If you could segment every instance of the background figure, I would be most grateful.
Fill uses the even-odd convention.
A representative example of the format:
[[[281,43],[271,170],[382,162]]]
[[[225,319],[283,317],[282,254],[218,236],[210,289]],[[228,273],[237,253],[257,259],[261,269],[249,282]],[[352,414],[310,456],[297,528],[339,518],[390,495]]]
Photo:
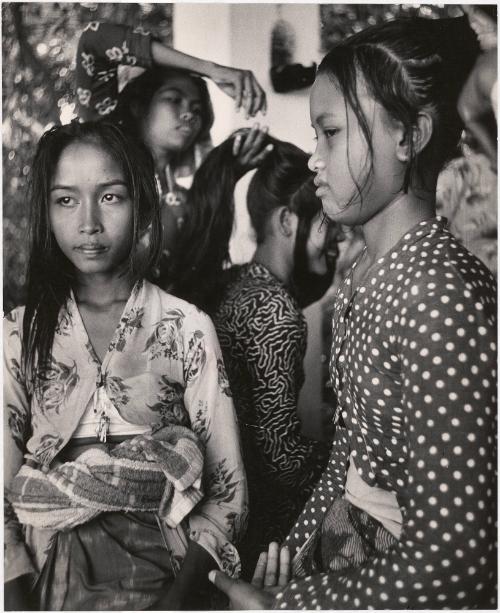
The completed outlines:
[[[206,574],[217,566],[237,575],[241,567],[235,544],[246,523],[247,491],[234,408],[223,373],[222,357],[212,321],[195,307],[164,292],[146,278],[161,255],[161,224],[153,161],[148,150],[113,123],[75,123],[54,128],[43,136],[34,159],[31,192],[31,247],[28,274],[27,304],[12,311],[4,320],[4,460],[7,503],[5,515],[5,609],[23,610],[31,604],[38,610],[142,610],[154,607],[169,610],[190,609],[209,604]],[[138,241],[148,226],[151,232],[146,259]]]
[[[282,542],[293,525],[324,467],[328,457],[329,445],[318,443],[304,437],[298,414],[298,396],[304,381],[304,360],[307,338],[307,326],[299,304],[296,280],[307,279],[309,273],[324,292],[333,278],[335,257],[338,253],[332,231],[323,226],[319,200],[315,196],[306,168],[307,155],[290,143],[276,142],[273,151],[254,175],[248,190],[248,209],[257,237],[257,249],[251,262],[231,271],[233,280],[228,284],[214,318],[237,410],[249,487],[250,509],[248,529],[240,545],[240,552],[244,566],[244,576],[251,577],[259,554],[270,541]],[[329,283],[321,285],[326,276]]]
[[[303,438],[297,412],[298,396],[304,380],[303,364],[307,338],[307,328],[299,300],[306,304],[321,297],[332,282],[337,254],[338,228],[322,225],[319,200],[315,197],[305,153],[290,143],[269,139],[272,149],[259,164],[248,189],[248,210],[256,235],[257,249],[251,264],[229,267],[228,246],[234,215],[233,194],[234,186],[242,171],[234,159],[235,142],[243,136],[239,133],[209,153],[196,175],[188,197],[199,200],[186,222],[176,261],[178,274],[173,272],[173,291],[213,313],[237,410],[244,448],[244,459],[249,481],[250,501],[249,528],[240,549],[246,575],[251,574],[260,550],[272,539],[283,540],[294,521],[326,462],[329,446]],[[245,147],[252,138],[251,133],[245,135]]]
[[[478,38],[482,53],[477,60],[463,88],[458,101],[458,109],[467,129],[475,141],[477,146],[486,154],[495,172],[497,165],[497,110],[498,102],[497,91],[498,69],[497,46],[497,5],[479,7],[470,5],[463,5],[463,9],[467,15],[471,26]]]
[[[463,126],[456,108],[458,95],[479,51],[476,39],[465,18],[450,20],[397,20],[362,31],[340,43],[322,60],[311,93],[311,119],[319,141],[309,162],[325,212],[334,222],[362,228],[365,246],[339,290],[334,306],[331,380],[338,397],[338,420],[329,464],[281,552],[273,545],[261,560],[252,585],[232,581],[217,571],[210,576],[231,598],[234,608],[326,609],[407,608],[496,608],[496,365],[497,321],[496,282],[487,268],[451,235],[443,218],[435,216],[435,192],[440,169],[455,154]]]

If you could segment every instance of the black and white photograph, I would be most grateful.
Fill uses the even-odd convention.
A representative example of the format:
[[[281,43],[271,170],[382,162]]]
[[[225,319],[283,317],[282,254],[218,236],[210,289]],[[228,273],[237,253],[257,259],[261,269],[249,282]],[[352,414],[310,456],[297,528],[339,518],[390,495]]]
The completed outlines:
[[[82,2],[2,2],[3,416],[4,558],[3,611],[16,611],[498,609],[497,438],[498,99],[497,4],[414,4],[224,3],[179,1],[174,3]]]

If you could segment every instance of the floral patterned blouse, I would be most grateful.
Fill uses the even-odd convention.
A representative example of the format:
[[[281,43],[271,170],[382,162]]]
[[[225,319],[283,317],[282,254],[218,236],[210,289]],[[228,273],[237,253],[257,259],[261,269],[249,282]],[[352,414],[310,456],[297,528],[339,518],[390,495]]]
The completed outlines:
[[[99,22],[90,22],[84,29],[79,41],[76,57],[76,81],[75,88],[78,116],[85,121],[112,118],[119,105],[119,67],[135,67],[150,69],[154,67],[150,46],[155,37],[140,26],[134,27],[118,24]],[[177,183],[182,175],[181,183],[185,187],[189,187],[191,176],[212,147],[211,136],[205,136],[202,140],[198,140],[194,148],[194,166],[175,168],[173,172]]]
[[[385,553],[372,552],[367,562],[347,572],[323,572],[295,578],[276,598],[275,609],[389,609],[494,608],[496,572],[496,404],[497,324],[496,283],[489,270],[448,232],[444,217],[425,220],[406,233],[389,252],[375,262],[357,288],[352,288],[352,275],[347,276],[336,297],[333,321],[333,338],[330,372],[345,427],[337,427],[330,462],[287,541],[293,554],[303,551],[321,528],[324,517],[334,498],[343,495],[349,455],[353,454],[359,475],[369,485],[375,485],[395,494],[403,517],[402,537]]]
[[[111,115],[116,109],[118,105],[118,67],[122,65],[127,66],[139,66],[147,69],[152,67],[151,49],[151,35],[140,27],[134,28],[122,25],[96,22],[90,22],[85,28],[79,41],[76,62],[76,90],[78,116],[87,121]]]
[[[22,372],[21,341],[24,307],[18,307],[4,318],[4,475],[6,488],[26,458],[48,467],[71,438],[90,400],[99,386],[103,386],[106,393],[124,419],[133,424],[150,424],[153,431],[169,423],[191,427],[205,445],[205,455],[203,485],[205,496],[189,517],[189,537],[205,548],[225,571],[234,574],[239,570],[239,557],[234,545],[246,523],[247,507],[246,479],[240,452],[238,427],[220,348],[211,320],[194,306],[166,293],[147,281],[141,281],[134,287],[102,363],[98,359],[90,343],[73,296],[61,310],[55,336],[50,368],[44,372],[35,392]],[[21,527],[8,503],[5,512],[6,567],[10,579],[33,570],[25,548]]]

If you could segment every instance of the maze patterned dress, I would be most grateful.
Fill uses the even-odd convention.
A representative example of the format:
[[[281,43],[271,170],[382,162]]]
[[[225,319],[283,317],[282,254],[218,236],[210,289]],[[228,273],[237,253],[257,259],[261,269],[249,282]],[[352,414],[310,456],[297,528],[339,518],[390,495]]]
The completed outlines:
[[[282,541],[295,521],[321,472],[326,463],[328,453],[327,446],[301,436],[301,425],[297,415],[297,404],[299,392],[304,380],[303,362],[306,349],[307,327],[304,317],[296,301],[287,288],[262,265],[251,263],[242,267],[227,289],[215,318],[215,323],[222,349],[241,430],[245,466],[249,483],[250,509],[249,529],[240,550],[244,572],[250,573],[260,551],[272,540]]]

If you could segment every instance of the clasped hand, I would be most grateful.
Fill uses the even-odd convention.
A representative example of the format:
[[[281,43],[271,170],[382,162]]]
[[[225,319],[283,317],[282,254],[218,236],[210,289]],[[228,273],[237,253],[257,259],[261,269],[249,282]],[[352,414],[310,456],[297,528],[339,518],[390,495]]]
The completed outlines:
[[[266,143],[268,140],[267,136],[268,132],[267,126],[262,127],[256,122],[251,129],[242,129],[235,133],[233,142],[232,153],[237,163],[238,169],[237,173],[239,178],[249,171],[259,166],[273,148],[273,143]]]
[[[222,571],[211,571],[208,578],[219,589],[227,595],[230,600],[232,610],[263,610],[270,609],[278,592],[282,591],[291,579],[291,566],[290,553],[288,547],[284,546],[280,548],[276,541],[269,544],[268,552],[262,552],[257,563],[251,584],[244,581],[229,578]]]

